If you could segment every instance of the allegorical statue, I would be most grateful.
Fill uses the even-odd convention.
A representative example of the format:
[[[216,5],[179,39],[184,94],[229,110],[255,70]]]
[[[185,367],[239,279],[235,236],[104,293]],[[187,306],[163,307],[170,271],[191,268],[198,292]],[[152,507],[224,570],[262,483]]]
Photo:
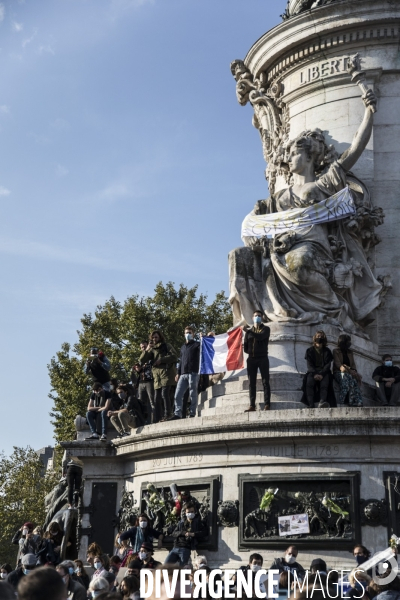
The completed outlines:
[[[311,206],[317,216],[324,201],[347,188],[352,208],[351,215],[329,218],[324,222],[299,224],[273,236],[252,236],[247,233],[243,239],[245,246],[234,250],[229,254],[230,272],[230,299],[233,309],[235,326],[250,323],[253,312],[261,309],[268,321],[312,324],[325,323],[336,325],[348,332],[361,333],[363,328],[373,320],[373,312],[380,304],[381,283],[375,278],[367,261],[366,251],[380,241],[372,229],[383,222],[382,209],[372,207],[367,187],[350,172],[370,140],[377,101],[373,91],[365,89],[362,99],[365,105],[364,118],[349,148],[340,157],[332,146],[328,146],[320,129],[305,131],[291,141],[285,130],[285,107],[280,106],[279,125],[271,134],[271,122],[277,115],[276,90],[266,92],[262,87],[263,81],[255,81],[242,61],[235,61],[231,67],[237,82],[237,96],[242,105],[250,101],[255,111],[255,125],[259,128],[268,165],[267,174],[270,185],[271,197],[257,203],[251,215],[256,222],[259,215],[273,215],[270,220],[277,222],[284,216],[303,213]],[[286,184],[275,192],[275,181],[282,176]]]

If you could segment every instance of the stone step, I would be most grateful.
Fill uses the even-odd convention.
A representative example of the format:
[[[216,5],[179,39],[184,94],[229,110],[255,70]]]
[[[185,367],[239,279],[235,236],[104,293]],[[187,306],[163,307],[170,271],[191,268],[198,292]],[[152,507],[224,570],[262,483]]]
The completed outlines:
[[[232,406],[227,405],[220,407],[204,408],[199,412],[199,416],[206,417],[217,415],[225,415],[229,416],[243,413],[250,406],[248,401],[241,404],[236,404]],[[271,410],[275,411],[298,410],[302,408],[306,408],[301,402],[275,402],[271,401]],[[264,402],[260,402],[256,401],[256,410],[264,410]]]
[[[208,398],[217,396],[228,395],[239,392],[243,390],[248,390],[249,383],[248,378],[246,376],[224,382],[225,381],[220,382],[209,388],[200,395],[203,397]],[[272,372],[270,375],[270,383],[271,389],[284,390],[295,390],[301,388],[303,381],[303,374],[290,373]],[[262,382],[260,376],[257,380],[257,389],[262,389]]]
[[[242,391],[241,393],[237,393],[226,396],[218,396],[210,399],[205,402],[198,405],[200,409],[234,405],[249,402],[249,395],[248,391]],[[271,394],[271,402],[292,402],[296,403],[300,402],[302,395],[302,391],[293,391],[289,392],[281,391],[273,391]],[[256,402],[264,402],[264,396],[263,391],[258,391],[256,394]]]

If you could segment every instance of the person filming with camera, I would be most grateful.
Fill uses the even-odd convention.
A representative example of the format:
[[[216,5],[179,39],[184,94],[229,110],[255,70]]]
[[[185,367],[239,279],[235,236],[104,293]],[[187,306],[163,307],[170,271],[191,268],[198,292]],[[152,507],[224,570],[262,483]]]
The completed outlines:
[[[111,382],[110,371],[111,365],[108,359],[103,352],[94,347],[90,350],[90,355],[85,364],[84,370],[87,375],[91,375],[93,383],[101,383],[105,391],[110,391],[110,380]]]

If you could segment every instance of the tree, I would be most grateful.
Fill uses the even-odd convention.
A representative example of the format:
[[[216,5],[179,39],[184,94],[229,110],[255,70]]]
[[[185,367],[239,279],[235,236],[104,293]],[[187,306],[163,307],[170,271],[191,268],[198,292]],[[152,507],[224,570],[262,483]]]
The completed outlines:
[[[55,473],[50,471],[43,474],[44,466],[37,453],[29,446],[25,448],[14,447],[13,453],[8,457],[1,451],[0,456],[0,564],[6,563],[15,564],[18,546],[11,544],[12,538],[17,530],[26,522],[30,521],[36,525],[43,525],[45,518],[45,510],[44,499],[58,481]]]
[[[183,330],[189,324],[198,332],[206,333],[212,330],[218,333],[226,332],[232,325],[231,309],[224,292],[217,293],[212,303],[208,304],[206,295],[198,293],[198,287],[188,288],[182,284],[176,289],[171,281],[165,285],[160,282],[156,287],[154,295],[146,297],[131,296],[122,304],[112,297],[102,306],[98,306],[94,314],[85,314],[81,320],[82,328],[78,333],[78,342],[72,346],[65,342],[48,367],[52,391],[49,396],[54,402],[52,417],[57,442],[74,439],[75,433],[74,421],[76,416],[85,414],[91,382],[84,372],[84,365],[91,347],[100,347],[111,361],[111,376],[128,382],[132,365],[137,361],[140,355],[139,343],[143,340],[147,340],[151,331],[155,329],[162,330],[167,340],[178,351],[183,342]]]

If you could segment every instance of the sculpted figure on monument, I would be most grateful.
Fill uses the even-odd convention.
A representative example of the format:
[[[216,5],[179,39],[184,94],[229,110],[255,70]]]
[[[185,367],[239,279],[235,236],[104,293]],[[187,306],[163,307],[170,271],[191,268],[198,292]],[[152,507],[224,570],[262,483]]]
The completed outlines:
[[[288,19],[307,10],[335,2],[337,0],[288,0],[287,6],[284,13],[281,15],[284,20]]]
[[[323,132],[318,129],[304,131],[294,139],[289,139],[287,114],[279,96],[279,86],[265,91],[263,79],[255,80],[242,61],[234,61],[231,68],[237,82],[237,97],[242,105],[250,101],[255,111],[254,124],[259,129],[268,166],[267,171],[271,194],[267,200],[258,201],[251,215],[273,215],[279,221],[279,214],[292,209],[306,209],[322,202],[348,187],[351,192],[352,215],[344,219],[330,219],[326,222],[297,227],[271,237],[243,237],[246,246],[232,251],[229,256],[230,274],[230,301],[233,309],[235,326],[250,323],[254,310],[262,310],[267,321],[314,324],[325,323],[338,326],[346,331],[363,335],[362,328],[373,321],[373,312],[380,304],[381,284],[374,276],[367,260],[366,252],[380,241],[373,228],[383,222],[382,210],[372,206],[367,187],[350,172],[367,146],[371,135],[377,100],[372,90],[367,90],[362,99],[365,106],[364,118],[349,148],[339,157],[333,146],[328,146]]]

